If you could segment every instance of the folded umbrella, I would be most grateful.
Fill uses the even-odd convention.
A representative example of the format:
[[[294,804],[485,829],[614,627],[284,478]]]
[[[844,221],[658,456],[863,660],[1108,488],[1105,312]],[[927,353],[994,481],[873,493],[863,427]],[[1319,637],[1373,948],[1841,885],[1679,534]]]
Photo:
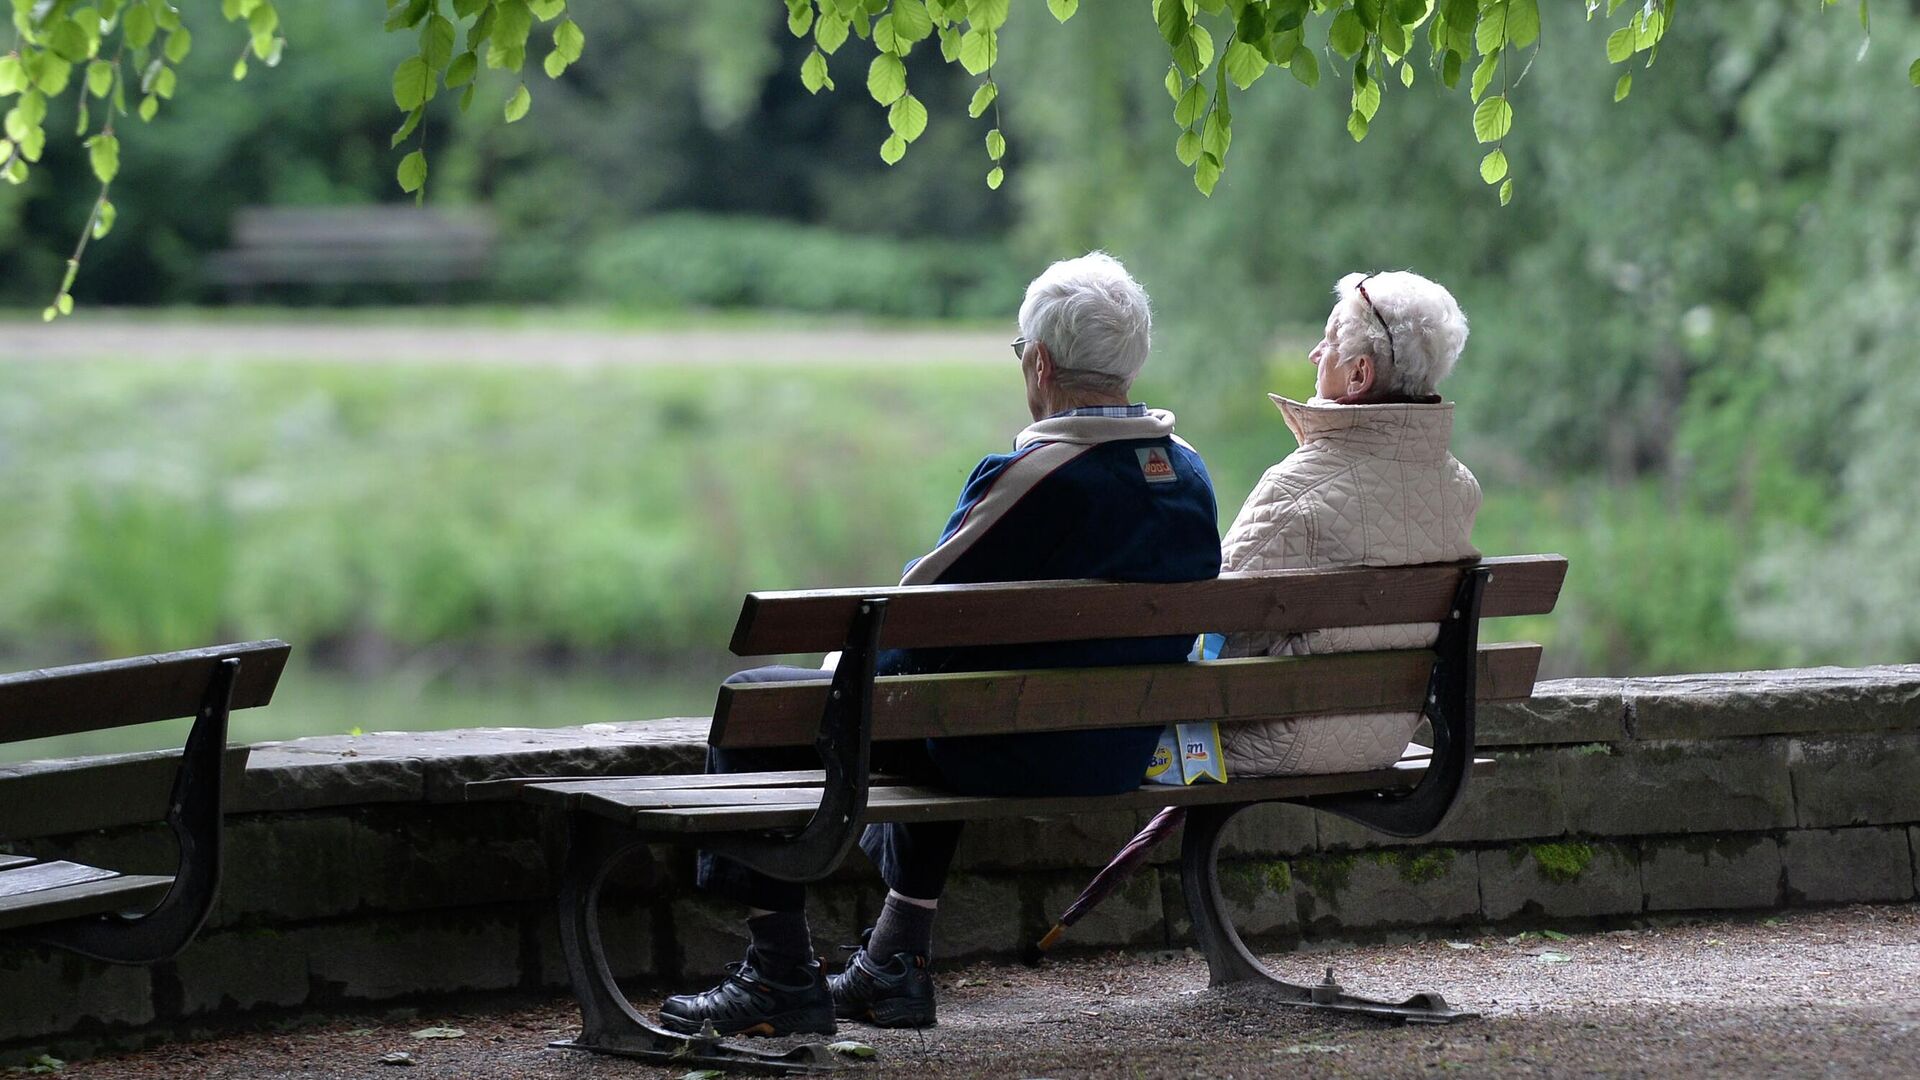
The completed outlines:
[[[1160,811],[1146,826],[1118,851],[1106,867],[1100,870],[1039,941],[1026,946],[1022,954],[1022,961],[1029,966],[1038,965],[1049,951],[1080,918],[1111,894],[1138,866],[1150,849],[1178,830],[1184,822],[1186,811],[1181,807],[1167,807]]]

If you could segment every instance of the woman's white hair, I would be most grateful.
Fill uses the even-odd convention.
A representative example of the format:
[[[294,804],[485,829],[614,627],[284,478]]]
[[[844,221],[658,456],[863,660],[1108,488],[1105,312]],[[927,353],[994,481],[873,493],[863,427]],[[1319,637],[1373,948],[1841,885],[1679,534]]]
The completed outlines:
[[[1021,337],[1045,344],[1065,380],[1106,383],[1118,391],[1127,388],[1145,364],[1151,345],[1151,318],[1149,297],[1118,260],[1097,250],[1082,257],[1055,262],[1029,284],[1018,317]]]
[[[1384,379],[1383,392],[1421,398],[1434,394],[1438,383],[1451,372],[1469,335],[1467,319],[1448,289],[1411,271],[1370,274],[1354,273],[1341,277],[1336,287],[1334,340],[1342,363],[1361,355],[1371,356]]]

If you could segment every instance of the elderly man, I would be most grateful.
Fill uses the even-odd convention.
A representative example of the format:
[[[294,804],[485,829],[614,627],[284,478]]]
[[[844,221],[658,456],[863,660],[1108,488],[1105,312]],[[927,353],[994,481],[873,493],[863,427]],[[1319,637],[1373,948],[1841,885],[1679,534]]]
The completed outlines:
[[[1272,396],[1300,447],[1268,471],[1250,495],[1222,543],[1225,571],[1421,564],[1477,558],[1469,535],[1481,496],[1473,475],[1448,452],[1454,407],[1437,396],[1436,385],[1451,371],[1467,339],[1467,321],[1447,289],[1414,273],[1392,272],[1342,277],[1323,337],[1309,355],[1317,370],[1315,397],[1304,403]],[[1293,719],[1234,726],[1225,732],[1223,750],[1230,776],[1355,772],[1397,761],[1420,719],[1410,714]],[[1431,624],[1321,630],[1303,635],[1244,634],[1228,636],[1222,656],[1248,656],[1432,647],[1439,629]]]
[[[1052,265],[1028,286],[1013,347],[1020,361],[1032,424],[1018,435],[1012,453],[988,455],[974,468],[934,549],[907,565],[903,585],[1082,578],[1164,582],[1216,577],[1220,561],[1215,498],[1201,456],[1174,435],[1174,415],[1129,401],[1129,389],[1149,356],[1149,298],[1116,259],[1095,253]],[[930,1026],[935,1020],[934,986],[928,972],[934,916],[962,828],[956,823],[870,825],[861,841],[890,889],[876,925],[842,972],[827,979],[816,961],[804,914],[804,887],[767,878],[730,861],[702,855],[698,881],[703,889],[747,905],[748,953],[721,984],[706,992],[669,998],[660,1009],[664,1025],[691,1033],[710,1020],[721,1034],[832,1033],[836,1016],[890,1026]],[[1158,739],[1156,728],[1132,728],[930,740],[905,747],[884,765],[964,793],[1023,795],[1116,794],[1138,786]],[[1091,640],[1013,647],[888,651],[878,661],[882,673],[1176,662],[1187,657],[1189,638]],[[709,751],[710,773],[809,767],[805,753]],[[774,668],[741,673],[736,681],[819,678],[819,671]]]

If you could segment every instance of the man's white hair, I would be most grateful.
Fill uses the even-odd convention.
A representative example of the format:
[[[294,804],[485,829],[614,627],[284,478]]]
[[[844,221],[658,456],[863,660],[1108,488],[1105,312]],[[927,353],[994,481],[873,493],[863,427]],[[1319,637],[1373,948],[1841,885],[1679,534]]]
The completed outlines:
[[[1120,389],[1128,387],[1147,361],[1151,342],[1150,298],[1117,259],[1097,250],[1082,257],[1055,262],[1029,284],[1018,317],[1021,337],[1044,344],[1065,377],[1072,381],[1075,373],[1087,373]]]
[[[1429,396],[1452,370],[1469,335],[1467,319],[1448,289],[1411,271],[1370,274],[1354,273],[1342,277],[1337,284],[1335,343],[1342,363],[1361,355],[1371,356],[1385,381],[1381,389],[1386,393],[1417,397]]]

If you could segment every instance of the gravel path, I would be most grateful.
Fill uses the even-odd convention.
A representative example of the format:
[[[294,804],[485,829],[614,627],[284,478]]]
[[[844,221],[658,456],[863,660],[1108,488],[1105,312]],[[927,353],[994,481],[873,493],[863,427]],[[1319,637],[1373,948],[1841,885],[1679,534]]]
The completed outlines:
[[[1447,1027],[1399,1027],[1273,1008],[1251,992],[1204,990],[1205,964],[1191,953],[1085,955],[1052,961],[1042,970],[986,964],[941,973],[941,1026],[928,1032],[889,1032],[843,1024],[841,1036],[871,1043],[880,1057],[849,1076],[977,1077],[1538,1076],[1920,1076],[1920,905],[1801,912],[1761,921],[1716,921],[1550,938],[1534,935],[1335,948],[1273,958],[1304,978],[1329,963],[1349,989],[1379,996],[1430,988],[1484,1017]],[[288,1033],[239,1035],[70,1065],[63,1076],[118,1080],[131,1077],[314,1078],[679,1078],[686,1072],[544,1048],[546,1041],[573,1033],[576,1016],[567,1000],[514,1008],[336,1020]],[[410,1033],[433,1025],[459,1028],[458,1039],[418,1039]],[[413,1068],[383,1066],[381,1056],[409,1053]]]
[[[858,325],[565,330],[556,325],[495,325],[360,323],[321,320],[274,322],[205,322],[92,313],[51,323],[0,320],[0,361],[104,358],[170,360],[290,360],[385,364],[395,362],[524,363],[563,366],[735,363],[779,364],[974,360],[1001,364],[1013,330],[1000,331],[863,327]]]

